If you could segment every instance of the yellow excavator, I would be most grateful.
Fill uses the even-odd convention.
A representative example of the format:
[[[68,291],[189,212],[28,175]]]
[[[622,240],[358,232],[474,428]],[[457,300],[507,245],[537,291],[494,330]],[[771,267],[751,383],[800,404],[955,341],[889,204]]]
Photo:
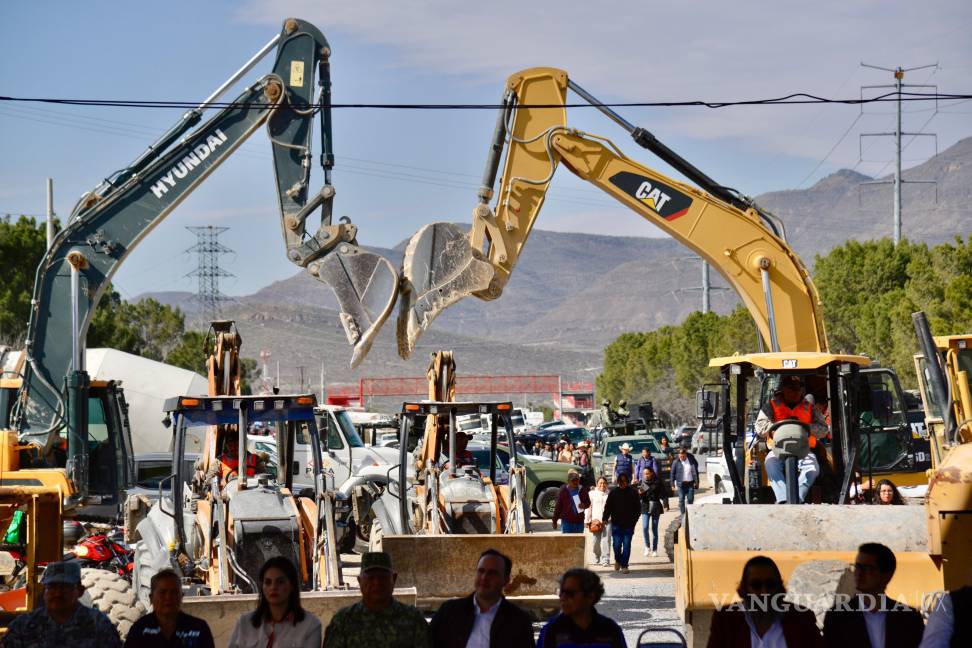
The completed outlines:
[[[699,504],[689,508],[675,546],[676,605],[695,642],[704,645],[712,610],[733,598],[744,561],[757,553],[768,554],[778,562],[790,585],[824,605],[841,588],[859,542],[883,541],[897,551],[899,569],[888,593],[913,605],[921,605],[925,596],[972,579],[965,556],[972,555],[967,525],[972,465],[966,446],[952,450],[950,466],[956,478],[946,502],[943,488],[930,488],[926,507],[845,507],[853,482],[861,477],[861,439],[878,429],[876,411],[890,409],[884,395],[866,375],[871,362],[867,357],[832,354],[828,347],[820,298],[807,269],[788,244],[782,223],[751,200],[715,182],[644,129],[633,126],[556,68],[534,68],[515,73],[508,79],[469,234],[452,223],[431,223],[414,235],[406,249],[398,326],[399,353],[407,358],[420,335],[443,309],[470,294],[487,301],[501,296],[538,215],[554,173],[561,163],[676,239],[714,266],[745,303],[769,352],[711,360],[722,376],[718,388],[700,394],[700,414],[713,425],[718,414],[734,493],[729,502],[747,505]],[[749,468],[746,426],[784,376],[796,374],[828,395],[836,436],[820,445],[821,465],[829,471],[830,485],[815,497],[828,506],[775,506],[752,504],[743,476]],[[648,149],[696,185],[676,181],[627,158],[610,140],[567,127],[565,107],[568,88],[626,130],[637,144]],[[795,501],[798,462],[809,455],[810,431],[790,419],[777,433],[773,452],[786,464],[787,501]],[[919,475],[923,472],[906,444],[896,469]],[[493,192],[501,161],[504,165],[499,190]],[[945,463],[934,466],[932,485]],[[872,478],[880,474],[869,464],[867,471]],[[763,473],[758,463],[753,474]]]

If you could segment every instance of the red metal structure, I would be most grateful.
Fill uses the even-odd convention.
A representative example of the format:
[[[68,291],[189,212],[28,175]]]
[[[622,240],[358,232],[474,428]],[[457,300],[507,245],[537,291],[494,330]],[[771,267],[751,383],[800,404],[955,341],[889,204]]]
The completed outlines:
[[[456,393],[463,395],[501,395],[524,394],[546,394],[551,396],[555,402],[559,402],[562,393],[589,394],[593,403],[593,383],[581,381],[565,382],[557,375],[502,375],[458,376],[456,380]],[[385,396],[407,397],[428,395],[428,382],[426,377],[380,377],[378,378],[362,378],[357,385],[351,384],[330,384],[327,388],[327,403],[343,405],[364,404],[366,397]]]

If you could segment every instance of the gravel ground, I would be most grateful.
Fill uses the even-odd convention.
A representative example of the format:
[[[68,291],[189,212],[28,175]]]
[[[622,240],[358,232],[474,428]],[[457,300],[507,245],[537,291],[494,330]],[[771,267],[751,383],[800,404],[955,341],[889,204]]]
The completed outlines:
[[[602,577],[605,587],[605,595],[598,607],[599,612],[617,621],[624,630],[628,647],[635,648],[640,633],[647,627],[682,627],[675,612],[673,569],[664,554],[663,543],[659,541],[659,558],[643,557],[644,542],[640,528],[637,528],[633,541],[629,575],[615,572],[612,567],[598,567],[594,568]],[[661,533],[675,514],[666,512],[660,520],[659,529]]]

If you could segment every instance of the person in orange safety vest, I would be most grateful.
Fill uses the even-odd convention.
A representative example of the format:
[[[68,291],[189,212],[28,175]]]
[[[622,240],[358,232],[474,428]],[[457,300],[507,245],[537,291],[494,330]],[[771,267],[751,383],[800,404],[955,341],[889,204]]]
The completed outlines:
[[[754,426],[757,434],[770,444],[772,438],[768,429],[775,423],[783,420],[794,419],[810,427],[809,444],[812,451],[819,441],[827,436],[828,430],[824,417],[815,407],[812,395],[805,395],[803,381],[798,375],[787,375],[781,379],[780,388],[760,410]],[[786,502],[786,486],[783,462],[771,452],[766,458],[765,465],[768,480],[778,503]],[[811,452],[798,463],[799,471],[798,486],[800,501],[805,501],[808,492],[820,470],[819,463],[815,453]]]
[[[238,475],[239,459],[239,444],[237,436],[228,436],[224,444],[224,448],[223,453],[219,456],[221,477],[225,481],[228,477]],[[246,476],[251,477],[257,475],[258,463],[258,457],[250,452],[246,452]]]

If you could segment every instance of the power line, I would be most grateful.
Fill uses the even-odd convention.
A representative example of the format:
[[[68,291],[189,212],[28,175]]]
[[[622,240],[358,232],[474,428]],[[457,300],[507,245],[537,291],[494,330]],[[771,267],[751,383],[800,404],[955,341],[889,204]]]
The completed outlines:
[[[825,104],[859,105],[886,102],[972,99],[972,94],[893,92],[867,98],[832,99],[801,92],[773,98],[731,101],[689,100],[644,102],[521,104],[517,108],[544,109],[620,107],[696,107],[719,108],[742,106]],[[80,106],[193,109],[201,107],[198,101],[85,99],[28,97],[17,97],[0,95],[0,102],[38,103]],[[500,104],[474,104],[362,103],[335,103],[331,104],[314,104],[319,109],[447,110],[496,110],[505,107]],[[209,102],[202,108],[274,108],[276,104],[265,103]]]

